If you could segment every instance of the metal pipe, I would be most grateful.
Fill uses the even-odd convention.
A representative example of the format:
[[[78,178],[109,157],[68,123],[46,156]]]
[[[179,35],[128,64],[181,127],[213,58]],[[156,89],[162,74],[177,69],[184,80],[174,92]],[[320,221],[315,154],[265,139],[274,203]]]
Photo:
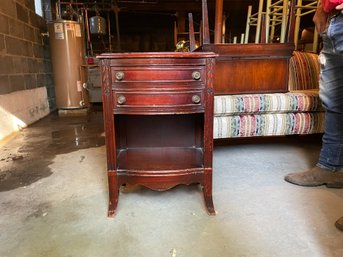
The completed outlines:
[[[61,4],[64,5],[78,6],[82,6],[87,7],[95,5],[92,3],[87,3],[81,2],[83,3],[73,2],[68,2],[62,1]],[[104,3],[97,3],[97,9],[100,10],[110,10],[111,8],[111,3],[106,3],[102,2]]]
[[[58,0],[57,5],[57,12],[56,17],[57,19],[61,19],[61,0]]]
[[[117,48],[120,53],[121,50],[121,45],[120,34],[119,19],[118,11],[115,11],[116,28],[117,38]]]
[[[85,17],[87,36],[87,50],[88,56],[93,56],[92,45],[91,47],[90,36],[89,26],[88,15],[88,10],[89,9],[85,8]]]
[[[109,51],[112,52],[112,46],[111,31],[111,25],[110,18],[110,14],[111,13],[107,12],[107,17],[108,27],[108,31],[109,47]]]

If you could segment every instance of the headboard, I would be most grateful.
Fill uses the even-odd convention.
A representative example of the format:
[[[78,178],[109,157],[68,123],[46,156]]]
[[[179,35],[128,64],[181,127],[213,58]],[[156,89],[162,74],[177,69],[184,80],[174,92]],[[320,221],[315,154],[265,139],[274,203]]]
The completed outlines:
[[[289,13],[288,24],[287,43],[261,43],[257,44],[253,43],[243,44],[216,44],[210,43],[210,38],[208,18],[207,0],[202,0],[202,23],[203,41],[201,46],[194,51],[208,51],[217,53],[216,62],[214,87],[216,95],[248,93],[261,93],[284,92],[288,91],[288,73],[289,61],[294,50],[295,0],[291,1]]]

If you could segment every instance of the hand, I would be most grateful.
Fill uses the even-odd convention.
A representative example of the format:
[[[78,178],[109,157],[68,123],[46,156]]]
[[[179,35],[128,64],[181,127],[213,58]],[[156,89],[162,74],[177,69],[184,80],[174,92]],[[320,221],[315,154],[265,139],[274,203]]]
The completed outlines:
[[[336,10],[343,10],[343,3],[340,4],[335,7]]]
[[[321,34],[326,28],[328,16],[328,13],[324,12],[324,11],[321,5],[317,9],[313,18],[313,22],[315,23],[315,26],[318,33]],[[341,4],[336,7],[337,8],[341,5],[343,10],[343,4]]]

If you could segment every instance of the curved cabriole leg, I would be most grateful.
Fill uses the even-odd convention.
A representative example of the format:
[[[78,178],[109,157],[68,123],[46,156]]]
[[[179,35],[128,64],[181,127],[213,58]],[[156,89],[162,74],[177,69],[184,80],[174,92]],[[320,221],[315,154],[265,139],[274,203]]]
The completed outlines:
[[[118,203],[119,193],[118,182],[117,173],[114,171],[109,171],[108,175],[109,191],[109,200],[108,213],[108,217],[112,218],[115,216],[116,210]]]
[[[205,203],[207,210],[208,214],[211,215],[216,215],[216,213],[214,207],[212,196],[212,192],[206,192],[205,187],[204,185],[203,191]]]
[[[209,215],[216,215],[216,213],[214,207],[212,195],[212,169],[205,169],[204,173],[203,192],[206,207]]]

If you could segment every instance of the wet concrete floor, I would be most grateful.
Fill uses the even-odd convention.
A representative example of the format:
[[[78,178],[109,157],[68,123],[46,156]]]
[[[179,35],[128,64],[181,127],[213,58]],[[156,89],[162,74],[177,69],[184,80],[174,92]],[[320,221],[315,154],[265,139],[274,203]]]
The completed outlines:
[[[0,154],[0,191],[6,191],[21,187],[26,186],[52,174],[51,170],[49,166],[57,154],[65,154],[74,151],[94,147],[99,147],[105,144],[102,115],[102,111],[93,111],[88,116],[72,117],[59,117],[57,113],[53,113],[46,118],[33,124],[29,129],[24,129],[17,134],[11,145],[2,147]],[[81,157],[80,162],[82,162],[84,157]]]

